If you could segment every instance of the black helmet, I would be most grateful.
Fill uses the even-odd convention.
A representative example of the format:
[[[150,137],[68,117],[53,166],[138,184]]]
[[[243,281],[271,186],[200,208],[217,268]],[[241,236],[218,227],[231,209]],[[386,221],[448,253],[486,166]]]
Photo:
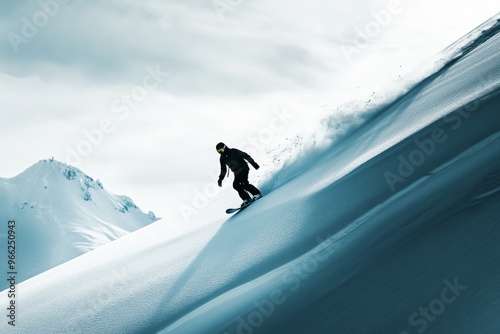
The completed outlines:
[[[226,147],[226,145],[224,143],[220,142],[216,145],[216,150],[219,151],[221,149],[225,149]],[[218,152],[221,153],[223,152]]]

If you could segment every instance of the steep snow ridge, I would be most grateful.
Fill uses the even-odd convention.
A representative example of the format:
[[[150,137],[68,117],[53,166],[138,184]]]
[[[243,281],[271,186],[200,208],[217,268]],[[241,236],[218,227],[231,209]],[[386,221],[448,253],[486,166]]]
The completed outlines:
[[[241,285],[211,300],[164,329],[161,333],[236,333],[248,331],[257,320],[250,318],[256,311],[271,316],[256,328],[256,333],[295,332],[323,333],[334,327],[340,333],[377,333],[396,332],[408,325],[405,321],[412,311],[402,312],[402,318],[389,321],[383,316],[398,307],[409,308],[409,301],[422,296],[390,296],[395,299],[388,299],[375,292],[368,291],[366,296],[358,296],[353,300],[353,292],[344,292],[346,285],[358,284],[365,279],[363,271],[374,261],[391,263],[392,257],[377,259],[376,254],[392,251],[391,247],[403,240],[414,237],[443,222],[458,221],[457,212],[468,215],[472,212],[482,212],[484,205],[489,206],[487,214],[493,219],[480,222],[499,233],[498,219],[494,215],[494,202],[498,205],[500,162],[494,158],[500,154],[500,132],[485,139],[438,168],[380,204],[327,238],[321,238],[319,245],[303,255],[247,283]],[[405,284],[410,280],[406,279],[385,284],[377,279],[369,289],[376,290],[382,286],[387,286],[407,294],[410,289]],[[475,247],[459,249],[473,240],[459,239],[449,243],[439,240],[436,247],[445,248],[453,243],[454,252],[473,252]],[[416,249],[417,252],[426,252],[427,266],[437,271],[446,270],[446,262],[434,266],[429,257],[446,251]],[[399,267],[393,266],[385,275],[385,280],[395,274],[412,275],[411,264],[405,262]],[[339,300],[346,299],[348,308],[340,301],[333,311],[318,301],[328,295],[333,299]],[[309,317],[317,317],[326,310],[333,313],[314,324]],[[452,318],[453,326],[464,328],[456,313]],[[467,324],[471,333],[478,327],[478,320]],[[468,234],[477,227],[475,221],[468,221]],[[461,263],[465,268],[477,264],[477,259]],[[327,191],[334,197],[338,197],[336,186]],[[449,327],[434,333],[456,332]],[[372,322],[365,320],[374,313],[378,315]],[[375,328],[382,318],[385,327]],[[459,311],[463,313],[473,313],[473,308]],[[430,288],[440,292],[440,286],[434,286]],[[453,270],[442,277],[454,275]],[[491,263],[500,259],[497,254]],[[378,308],[385,312],[372,312]],[[361,173],[358,177],[367,180]],[[495,287],[495,291],[500,290],[500,285]],[[450,252],[454,258],[457,253]],[[364,173],[370,172],[364,167]],[[369,295],[378,295],[370,299]],[[273,302],[273,294],[277,302]],[[441,197],[446,192],[446,198]]]
[[[19,260],[19,281],[21,281],[125,235],[157,220],[153,213],[145,214],[127,196],[117,196],[106,191],[99,180],[95,180],[78,169],[53,160],[42,160],[15,177],[0,180],[0,212],[2,220],[16,219],[16,235],[19,246],[17,256]],[[2,256],[0,264],[4,264],[6,259]],[[2,243],[7,235],[2,235]],[[6,283],[2,282],[0,286],[4,287]]]
[[[500,14],[497,14],[456,42],[442,50],[439,54],[426,61],[406,75],[401,84],[358,101],[350,101],[334,108],[329,108],[327,117],[322,120],[314,133],[305,133],[289,139],[288,143],[266,153],[276,156],[266,168],[273,170],[263,175],[262,189],[268,192],[284,184],[308,168],[307,162],[319,158],[337,142],[366,129],[366,125],[374,118],[381,117],[382,113],[391,114],[394,119],[403,118],[394,113],[394,109],[400,107],[399,103],[410,100],[431,81],[442,75],[450,66],[459,61],[497,35],[500,30]],[[469,67],[476,68],[478,72],[472,82],[478,89],[457,89],[449,95],[456,96],[455,100],[446,101],[447,105],[443,107],[424,103],[414,108],[408,108],[407,112],[416,114],[418,121],[412,122],[414,127],[401,126],[406,132],[397,137],[389,133],[386,138],[393,138],[394,144],[415,132],[427,123],[420,122],[420,114],[425,113],[429,114],[427,124],[444,115],[498,89],[500,81],[494,74],[480,66],[491,59],[479,59],[476,63],[469,61]],[[455,88],[452,81],[441,79],[439,84]],[[437,110],[434,118],[427,109]],[[467,94],[456,94],[463,91]],[[496,57],[495,53],[488,56]],[[457,77],[449,76],[454,79]]]
[[[372,281],[366,296],[359,296],[351,303],[352,294],[345,293],[342,285],[355,286],[365,281],[362,271],[372,263],[376,254],[391,254],[391,246],[416,235],[415,240],[424,230],[457,220],[463,225],[462,234],[449,241],[445,232],[433,247],[450,256],[427,264],[425,280],[432,281],[424,287],[430,291],[440,291],[443,279],[456,275],[453,270],[447,271],[446,261],[455,261],[456,252],[470,252],[476,254],[475,259],[463,259],[463,268],[472,268],[480,264],[486,271],[475,271],[481,277],[488,277],[488,266],[498,264],[499,257],[473,247],[460,250],[461,243],[476,244],[468,235],[475,235],[476,219],[499,237],[498,219],[494,209],[498,205],[499,145],[500,65],[497,60],[500,44],[500,37],[496,32],[458,62],[454,62],[378,115],[357,132],[321,154],[308,154],[301,161],[302,173],[291,177],[256,207],[250,207],[246,213],[256,231],[252,232],[261,247],[267,243],[259,231],[281,238],[278,231],[270,231],[260,221],[275,225],[284,221],[272,211],[281,211],[290,226],[297,220],[306,220],[303,212],[311,217],[309,223],[315,227],[302,228],[303,239],[307,240],[309,228],[320,236],[332,235],[330,243],[318,249],[329,248],[333,255],[325,263],[310,263],[311,252],[246,284],[240,285],[198,307],[164,329],[165,333],[207,332],[220,333],[255,332],[269,333],[284,332],[300,332],[323,333],[335,329],[342,333],[375,333],[398,332],[408,326],[408,317],[419,304],[412,305],[410,301],[431,302],[406,288],[405,282],[412,281],[411,258],[384,273],[369,273],[387,278],[393,271],[406,279],[388,282],[385,286],[403,291],[406,298],[390,293],[390,301],[375,292],[383,283],[380,278]],[[482,324],[480,320],[464,323],[462,316],[476,312],[473,307],[463,306],[457,314],[448,314],[448,322],[434,333],[457,332],[467,326],[467,332],[483,332],[477,328],[500,328],[493,323]],[[384,176],[387,171],[396,174],[402,163],[407,169],[394,185]],[[500,290],[500,285],[492,285],[491,290],[473,297],[486,300],[491,292]],[[275,295],[278,300],[287,299],[286,304],[275,303],[269,307],[273,292],[288,293]],[[397,319],[386,319],[396,309],[404,309]],[[300,195],[299,201],[291,201],[285,194]],[[413,254],[424,251],[416,247],[404,250]],[[438,283],[432,282],[435,272],[442,276]],[[377,263],[391,262],[391,255],[384,259],[377,259]],[[311,280],[309,270],[322,273]],[[313,265],[313,269],[304,269],[301,264]],[[279,207],[278,203],[288,206],[288,212]],[[426,259],[432,259],[433,252],[428,250]],[[415,166],[410,164],[418,154],[419,158]],[[453,245],[452,251],[443,249],[447,245]],[[443,136],[431,143],[438,133]],[[273,315],[266,320],[266,312]],[[465,277],[466,269],[459,270]],[[337,305],[329,300],[337,300]],[[346,302],[350,310],[345,310]]]

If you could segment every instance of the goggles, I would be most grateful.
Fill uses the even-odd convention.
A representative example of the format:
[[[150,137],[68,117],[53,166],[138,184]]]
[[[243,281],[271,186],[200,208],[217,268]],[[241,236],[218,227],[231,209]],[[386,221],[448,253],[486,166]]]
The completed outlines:
[[[223,147],[217,150],[217,152],[221,154],[224,152],[225,148]]]

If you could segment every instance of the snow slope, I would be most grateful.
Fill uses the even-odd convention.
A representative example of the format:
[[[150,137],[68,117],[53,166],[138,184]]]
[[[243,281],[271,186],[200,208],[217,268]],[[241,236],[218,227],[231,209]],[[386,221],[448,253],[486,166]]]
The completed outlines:
[[[500,254],[499,250],[500,224],[498,209],[500,202],[500,76],[498,20],[494,18],[488,31],[475,33],[476,39],[459,47],[463,52],[392,103],[367,117],[365,123],[319,153],[306,154],[281,171],[279,184],[266,184],[269,193],[244,211],[230,218],[222,212],[234,202],[234,191],[227,189],[187,226],[182,220],[159,221],[50,270],[18,285],[16,328],[0,323],[1,332],[37,333],[423,333],[499,333],[500,325],[497,316],[500,310]],[[7,293],[0,294],[0,305],[8,305]]]
[[[42,160],[12,179],[0,179],[0,218],[5,225],[10,218],[16,220],[16,240],[19,246],[16,253],[18,274],[17,280],[20,282],[118,238],[147,225],[157,220],[154,214],[145,215],[127,196],[117,196],[106,191],[98,180],[94,180],[78,169],[53,160]],[[8,231],[6,227],[0,236],[0,244],[5,245]],[[7,257],[3,255],[0,259],[1,268],[7,268]],[[6,281],[2,280],[0,288],[5,289],[8,285]]]

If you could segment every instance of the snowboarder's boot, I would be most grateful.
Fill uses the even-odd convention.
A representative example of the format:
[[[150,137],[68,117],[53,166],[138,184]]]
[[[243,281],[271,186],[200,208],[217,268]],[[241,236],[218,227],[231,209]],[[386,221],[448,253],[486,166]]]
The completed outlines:
[[[245,199],[241,205],[241,207],[244,207],[249,205],[252,201],[251,199]]]

